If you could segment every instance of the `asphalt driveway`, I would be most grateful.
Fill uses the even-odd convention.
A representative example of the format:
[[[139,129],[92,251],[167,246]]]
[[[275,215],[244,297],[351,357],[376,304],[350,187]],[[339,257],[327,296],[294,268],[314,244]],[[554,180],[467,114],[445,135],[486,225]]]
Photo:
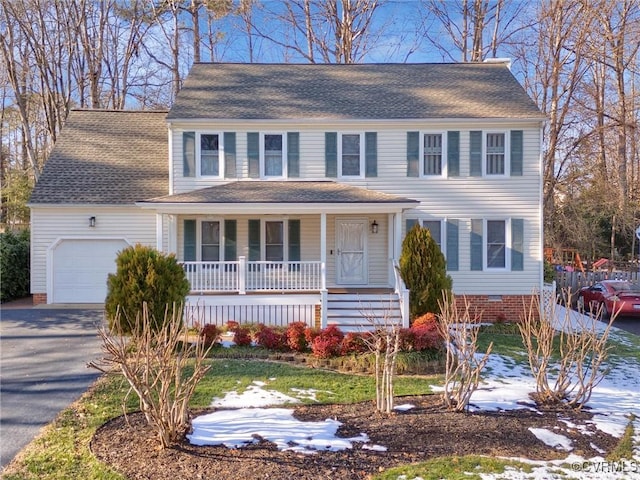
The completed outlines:
[[[0,459],[2,469],[12,460],[14,456],[36,436],[41,428],[52,421],[58,413],[80,396],[99,375],[97,371],[86,368],[86,362],[100,357],[100,342],[96,333],[97,326],[103,320],[103,311],[99,309],[74,309],[8,308],[3,305],[0,309]]]

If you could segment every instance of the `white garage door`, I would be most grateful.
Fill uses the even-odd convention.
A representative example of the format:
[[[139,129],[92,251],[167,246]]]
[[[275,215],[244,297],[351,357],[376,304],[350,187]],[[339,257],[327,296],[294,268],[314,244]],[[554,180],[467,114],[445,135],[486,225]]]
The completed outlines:
[[[107,289],[106,283],[108,274],[116,271],[116,261],[117,253],[129,245],[123,240],[64,240],[55,247],[53,254],[53,303],[103,303],[106,297]]]

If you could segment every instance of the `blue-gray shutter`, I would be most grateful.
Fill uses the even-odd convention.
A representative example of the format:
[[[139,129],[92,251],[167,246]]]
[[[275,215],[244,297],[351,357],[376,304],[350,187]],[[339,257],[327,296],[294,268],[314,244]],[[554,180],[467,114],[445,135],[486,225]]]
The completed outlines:
[[[297,178],[300,176],[299,169],[299,152],[300,148],[299,141],[299,132],[287,132],[287,173],[288,177]]]
[[[456,219],[449,219],[446,223],[446,259],[447,271],[459,271],[459,221]]]
[[[249,261],[259,261],[261,256],[260,239],[261,236],[260,231],[260,219],[250,219],[248,222],[248,231]]]
[[[483,219],[472,219],[471,222],[470,251],[471,257],[470,266],[470,270],[475,271],[483,271]]]
[[[224,261],[235,261],[237,257],[237,221],[232,219],[228,219],[224,221],[224,233],[225,237],[224,254]]]
[[[255,132],[247,132],[247,146],[248,168],[249,178],[260,178],[260,163],[259,140],[259,133]]]
[[[295,219],[293,220],[289,220],[288,225],[288,240],[289,244],[288,249],[288,260],[297,262],[301,260],[301,249],[300,220]]]
[[[377,177],[377,132],[365,132],[365,177]]]
[[[470,131],[470,176],[482,176],[482,131]]]
[[[511,271],[523,271],[524,267],[524,219],[511,219]]]
[[[183,177],[195,177],[196,172],[195,157],[195,152],[196,148],[195,141],[195,132],[183,132]]]
[[[417,224],[418,224],[418,220],[416,219],[407,219],[406,222],[406,226],[405,237],[413,227]]]
[[[325,132],[325,173],[326,177],[337,177],[337,132]]]
[[[420,173],[420,163],[419,159],[420,143],[420,136],[419,132],[407,132],[407,177],[418,177]]]
[[[225,178],[236,178],[237,174],[236,157],[236,132],[224,132],[224,145],[225,167],[225,172],[224,174]]]
[[[183,257],[184,261],[196,261],[196,246],[197,242],[196,237],[196,220],[193,219],[183,220],[184,238],[183,253]]]
[[[523,176],[523,130],[511,130],[510,149],[510,176]]]
[[[459,163],[460,151],[459,145],[460,143],[460,131],[448,131],[447,134],[447,177],[456,177],[460,175]]]

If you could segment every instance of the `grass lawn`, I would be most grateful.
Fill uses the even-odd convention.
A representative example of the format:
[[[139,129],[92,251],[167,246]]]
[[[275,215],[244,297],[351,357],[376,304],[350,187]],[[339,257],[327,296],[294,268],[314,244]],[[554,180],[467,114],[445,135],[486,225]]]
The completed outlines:
[[[108,467],[95,459],[89,448],[90,441],[96,429],[108,420],[122,414],[122,401],[128,389],[128,383],[119,375],[102,376],[87,393],[59,415],[57,419],[45,428],[40,436],[25,448],[6,470],[3,477],[7,480],[22,479],[78,479],[119,479],[123,478]],[[240,392],[254,381],[269,381],[269,388],[290,395],[291,388],[316,389],[319,402],[332,403],[347,403],[375,399],[375,383],[371,376],[351,375],[266,361],[234,359],[211,359],[212,368],[199,385],[191,403],[192,408],[208,407],[214,397],[222,397],[226,392],[235,390]],[[442,383],[440,377],[397,377],[395,384],[396,395],[430,394],[430,385]],[[137,397],[130,395],[126,408],[130,412],[138,409]]]
[[[124,478],[92,456],[89,445],[95,430],[108,420],[122,414],[122,401],[128,389],[128,384],[120,375],[108,375],[100,378],[85,395],[60,414],[56,420],[46,427],[38,438],[25,448],[5,471],[3,477],[8,480],[23,479],[120,479]],[[190,405],[195,408],[207,407],[214,397],[221,397],[231,390],[240,392],[256,380],[268,382],[269,388],[290,396],[291,388],[314,389],[321,403],[346,403],[375,399],[375,385],[372,376],[345,374],[256,359],[218,358],[211,360],[212,368],[199,385]],[[380,480],[395,479],[402,474],[407,478],[479,478],[479,473],[498,473],[511,466],[527,471],[528,467],[506,460],[470,456],[438,458],[418,465],[409,465],[380,473],[376,478]],[[519,334],[486,328],[480,335],[481,350],[490,342],[494,341],[494,352],[513,358],[518,363],[527,364]],[[394,392],[397,396],[430,393],[430,385],[441,384],[442,377],[401,376],[396,379]],[[634,359],[638,359],[640,344],[636,336],[626,336],[615,340],[614,361],[624,361],[625,354]],[[633,435],[632,430],[624,437],[619,455],[627,458],[632,446],[624,446]],[[137,397],[130,395],[126,407],[128,411],[138,410]],[[472,476],[464,472],[475,472]]]

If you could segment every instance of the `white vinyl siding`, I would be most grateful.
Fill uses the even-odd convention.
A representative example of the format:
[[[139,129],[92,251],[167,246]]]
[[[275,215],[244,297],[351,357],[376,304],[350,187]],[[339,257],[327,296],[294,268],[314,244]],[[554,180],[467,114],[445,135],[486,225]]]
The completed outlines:
[[[405,212],[402,224],[404,233],[404,218],[450,218],[458,220],[458,270],[450,273],[455,293],[503,295],[514,294],[529,294],[541,285],[542,233],[540,202],[541,168],[540,151],[541,139],[539,122],[502,122],[496,121],[454,122],[450,119],[447,124],[435,122],[341,122],[303,124],[278,122],[277,131],[297,131],[300,135],[300,178],[295,180],[325,180],[325,132],[361,133],[377,131],[377,177],[359,178],[337,178],[339,182],[417,200],[421,204],[416,208]],[[496,219],[519,218],[524,220],[524,270],[516,272],[495,271],[485,272],[470,271],[470,218]],[[407,177],[406,151],[408,131],[433,132],[459,131],[459,177]],[[507,156],[510,130],[523,130],[523,170],[521,176],[495,175],[476,177],[470,177],[470,131],[505,133]],[[249,127],[239,123],[210,124],[200,128],[236,132],[236,142],[238,177],[247,179],[246,131],[274,131],[273,125],[266,121]],[[182,177],[182,129],[176,128],[173,139],[173,153],[179,161],[174,163],[174,194],[223,183],[222,181],[187,178]],[[387,229],[381,215],[376,217],[380,233],[370,236],[369,251],[376,251],[371,243],[386,240]],[[238,255],[242,254],[240,244],[246,241],[246,224],[238,222]],[[318,259],[304,255],[309,244],[303,239],[309,234],[305,227],[306,216],[301,227],[303,259]],[[327,246],[334,241],[334,221],[327,216]],[[335,277],[331,255],[327,252],[327,277],[329,282]],[[369,277],[371,285],[383,277],[375,273],[377,267],[370,263]],[[386,284],[388,256],[387,251],[381,248],[385,266],[377,269],[385,274],[382,284]],[[319,235],[319,217],[312,220],[316,227],[314,235]],[[509,161],[505,159],[505,167],[509,169]],[[374,218],[369,211],[364,216]]]
[[[123,240],[132,245],[138,243],[152,247],[156,247],[156,213],[141,210],[135,207],[113,207],[53,208],[49,207],[41,208],[34,206],[31,210],[31,255],[32,259],[31,278],[31,293],[47,293],[47,282],[52,280],[53,272],[47,266],[51,261],[52,249],[56,244],[65,239],[82,240]],[[89,227],[89,219],[92,215],[96,217],[96,227]]]

